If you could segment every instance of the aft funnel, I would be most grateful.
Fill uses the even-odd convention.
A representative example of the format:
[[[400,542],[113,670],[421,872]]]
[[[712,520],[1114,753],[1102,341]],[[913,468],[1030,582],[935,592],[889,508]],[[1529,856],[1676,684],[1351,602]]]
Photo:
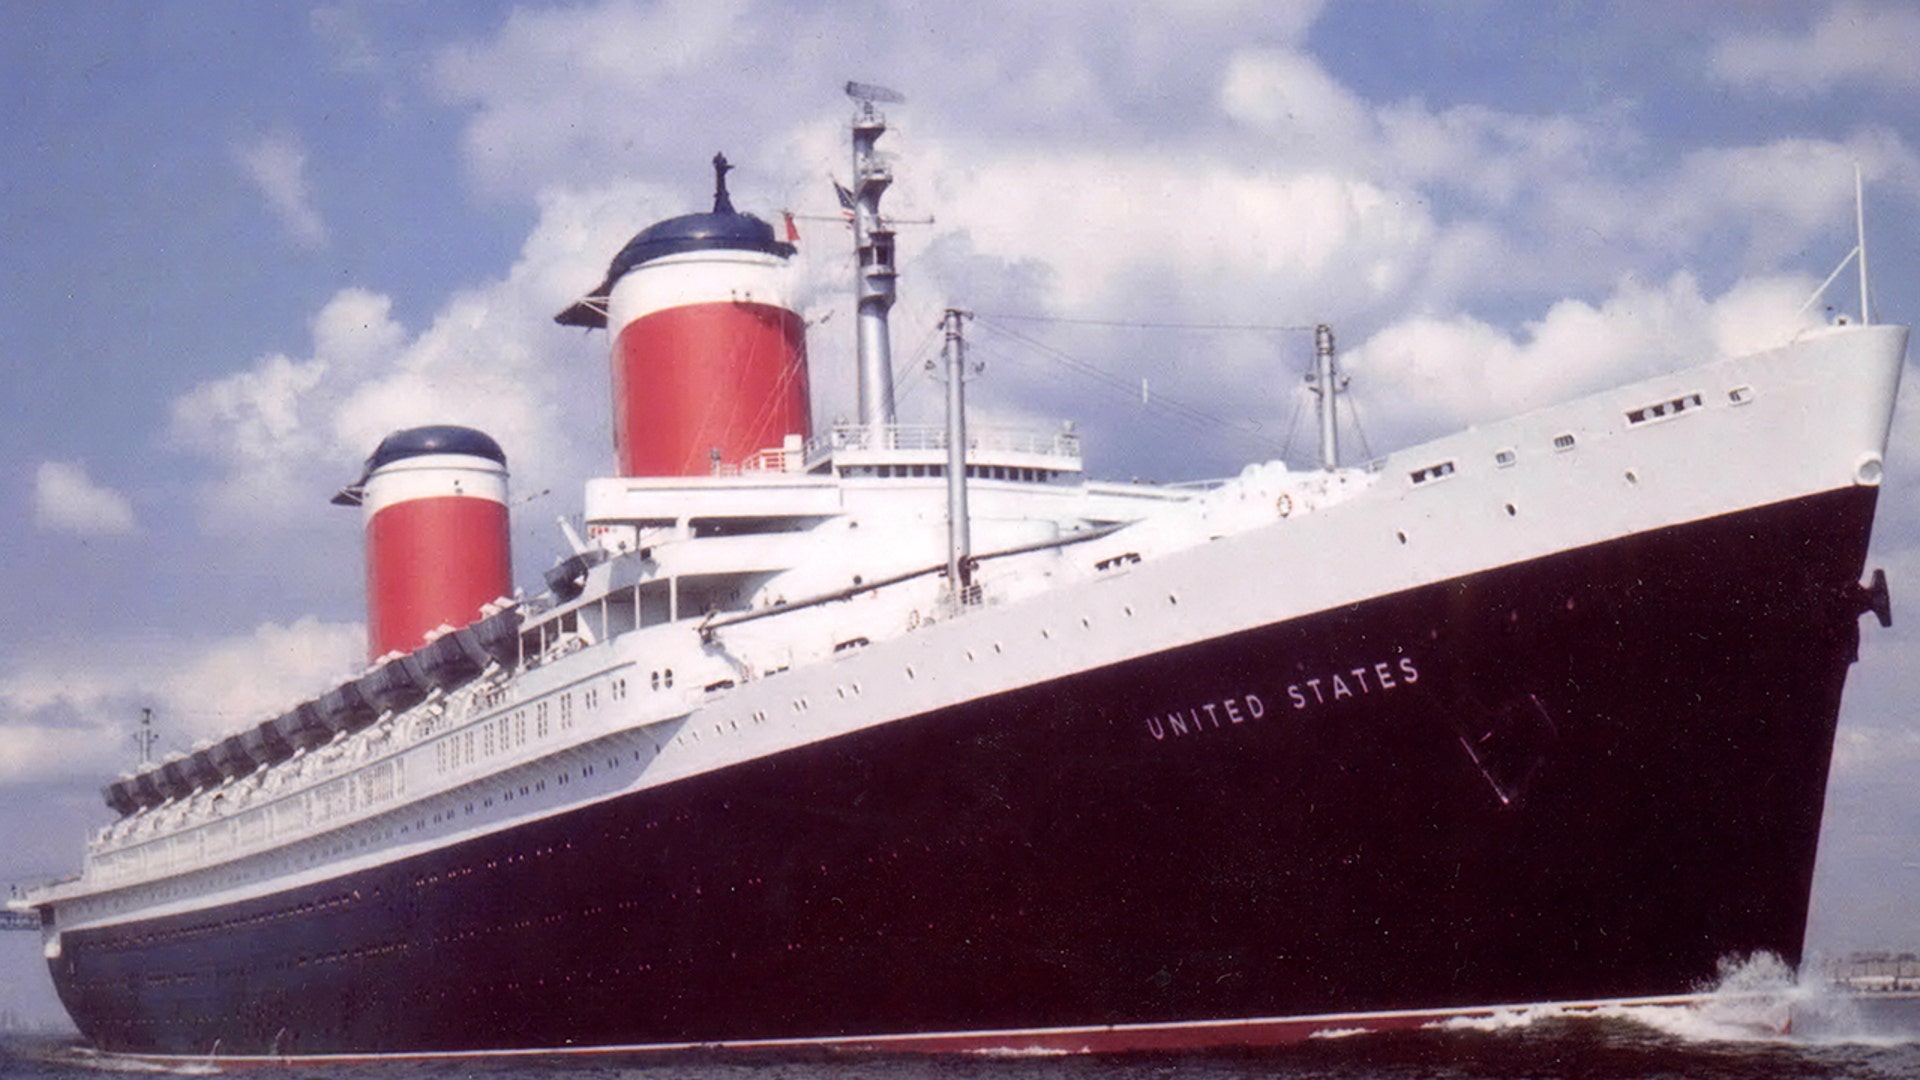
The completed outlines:
[[[484,605],[512,594],[506,458],[498,443],[484,433],[465,427],[438,425],[397,431],[382,441],[367,462],[363,478],[334,497],[335,504],[362,506],[365,520],[369,658],[420,648],[427,634],[442,626],[463,627],[478,618]]]

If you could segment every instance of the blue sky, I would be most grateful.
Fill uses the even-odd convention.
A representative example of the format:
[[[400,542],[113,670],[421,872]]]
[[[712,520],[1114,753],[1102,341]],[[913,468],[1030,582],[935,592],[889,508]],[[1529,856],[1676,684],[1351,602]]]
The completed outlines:
[[[507,447],[519,496],[515,535],[520,579],[531,583],[560,547],[554,517],[577,511],[579,483],[611,463],[603,339],[551,325],[629,235],[658,218],[704,207],[714,150],[736,160],[735,201],[761,215],[833,213],[829,175],[846,176],[844,80],[882,82],[907,95],[881,148],[900,154],[888,210],[932,223],[904,227],[895,355],[911,364],[942,309],[1163,322],[1336,326],[1370,447],[1379,450],[1664,367],[1776,342],[1800,325],[1796,308],[1852,246],[1853,163],[1866,171],[1877,313],[1906,322],[1920,293],[1919,13],[1900,3],[1239,2],[1027,5],[608,1],[582,4],[8,4],[0,44],[0,238],[0,495],[8,505],[0,570],[0,880],[26,882],[73,871],[84,831],[105,821],[98,784],[137,759],[129,734],[141,706],[155,707],[168,749],[253,722],[355,665],[363,639],[358,517],[325,502],[388,429],[442,420],[486,427]],[[976,409],[995,420],[1080,423],[1098,472],[1172,479],[1225,474],[1282,450],[1310,341],[1301,334],[1077,329],[1001,322],[1187,409],[1146,410],[982,325]],[[1920,642],[1902,622],[1870,631],[1846,703],[1810,936],[1815,948],[1920,947],[1910,899],[1920,881],[1920,725],[1913,716]],[[818,421],[852,409],[846,240],[835,224],[802,220]],[[1889,568],[1898,616],[1920,588],[1920,409],[1903,409],[1871,563]],[[40,974],[1,974],[0,1009],[51,1010]],[[909,415],[935,404],[911,366],[900,377]],[[1829,299],[1857,307],[1850,274]]]

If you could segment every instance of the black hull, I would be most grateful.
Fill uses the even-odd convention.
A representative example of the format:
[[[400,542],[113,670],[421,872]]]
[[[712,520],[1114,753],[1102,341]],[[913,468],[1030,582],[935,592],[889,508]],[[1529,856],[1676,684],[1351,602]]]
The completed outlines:
[[[1156,655],[808,746],[305,889],[183,916],[65,934],[53,978],[79,1027],[103,1049],[141,1053],[420,1052],[1006,1030],[1648,996],[1700,989],[1723,957],[1766,950],[1798,963],[1836,715],[1857,640],[1857,591],[1876,493],[1859,487],[1622,539]]]

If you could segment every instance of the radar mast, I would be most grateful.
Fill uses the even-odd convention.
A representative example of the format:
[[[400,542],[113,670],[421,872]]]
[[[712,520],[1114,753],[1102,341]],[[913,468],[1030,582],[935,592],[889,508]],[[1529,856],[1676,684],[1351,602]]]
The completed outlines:
[[[844,90],[859,106],[852,122],[853,190],[836,187],[842,206],[851,213],[856,246],[860,423],[877,439],[896,421],[889,330],[889,313],[895,299],[897,272],[894,262],[895,234],[879,210],[880,199],[892,181],[890,167],[875,150],[875,143],[886,130],[886,121],[875,104],[905,102],[901,94],[883,87],[850,81]]]

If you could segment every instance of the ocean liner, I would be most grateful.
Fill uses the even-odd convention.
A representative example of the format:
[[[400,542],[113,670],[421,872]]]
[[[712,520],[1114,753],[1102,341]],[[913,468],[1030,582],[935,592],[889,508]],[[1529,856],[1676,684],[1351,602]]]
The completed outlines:
[[[484,433],[446,425],[395,432],[337,498],[365,518],[371,665],[322,696],[106,787],[116,819],[90,838],[80,876],[30,891],[56,990],[86,1038],[105,1051],[165,1057],[553,1052],[699,1046],[1092,1051],[1270,1043],[1328,1031],[1404,1026],[1507,1004],[1684,998],[1726,958],[1766,951],[1798,963],[1837,713],[1866,612],[1889,618],[1884,577],[1862,578],[1907,330],[1844,318],[1756,355],[1721,358],[1342,467],[1328,422],[1319,469],[1264,462],[1220,483],[1171,487],[1088,479],[1076,434],[967,428],[963,316],[947,319],[948,424],[929,429],[896,420],[887,321],[896,285],[880,90],[854,85],[853,184],[839,190],[857,248],[859,420],[813,430],[804,326],[790,299],[790,237],[732,206],[719,158],[714,208],[653,224],[619,252],[603,282],[556,321],[609,330],[618,475],[586,482],[584,524],[536,594],[514,592],[507,547],[507,453]],[[1323,329],[1314,384],[1327,415],[1340,379]]]

